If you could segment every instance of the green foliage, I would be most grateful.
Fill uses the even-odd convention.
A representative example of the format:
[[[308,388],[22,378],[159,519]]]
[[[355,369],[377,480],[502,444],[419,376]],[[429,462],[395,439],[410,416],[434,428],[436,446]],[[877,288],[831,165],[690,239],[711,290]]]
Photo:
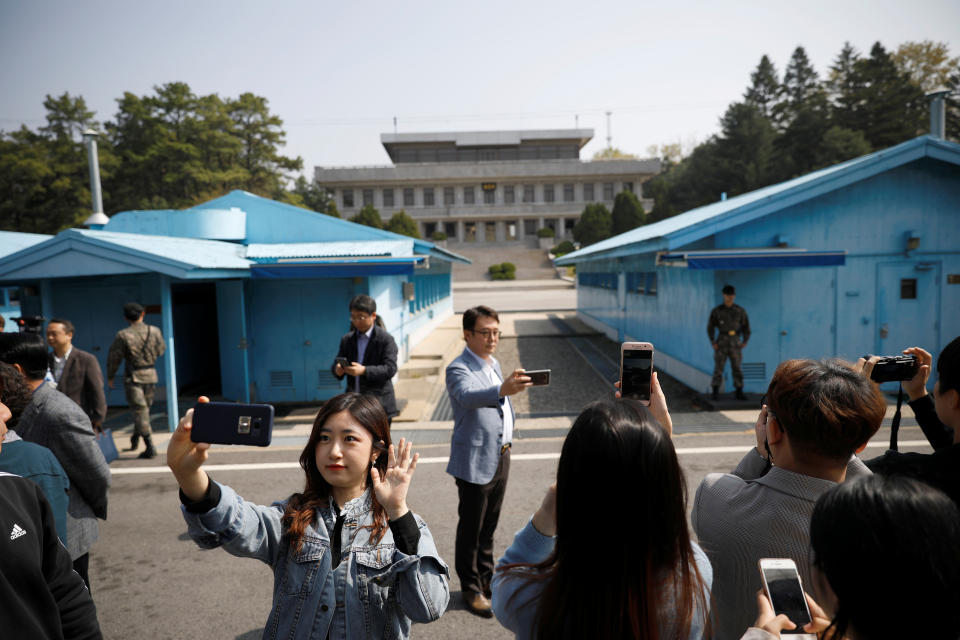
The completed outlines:
[[[612,235],[618,235],[635,228],[645,223],[645,214],[638,198],[633,192],[624,190],[616,195],[611,216],[612,220],[612,224],[611,231]]]
[[[439,230],[435,230],[431,235],[431,239],[435,242],[439,242],[447,240],[448,237],[446,233]]]
[[[612,228],[612,215],[603,203],[591,203],[586,206],[573,229],[573,237],[583,247],[610,237]]]
[[[317,212],[339,218],[340,216],[334,200],[329,194],[325,188],[319,186],[315,181],[309,180],[303,176],[298,176],[294,183],[294,187],[291,192],[293,204],[307,208]]]
[[[555,237],[555,231],[550,227],[545,226],[537,231],[538,238],[551,238]]]
[[[596,161],[605,160],[632,159],[637,159],[637,156],[623,151],[614,147],[608,147],[594,153],[592,160]]]
[[[560,243],[551,249],[552,254],[558,257],[572,252],[576,249],[574,245],[570,240],[565,240]]]
[[[781,92],[781,88],[775,67],[767,55],[763,55],[756,69],[751,75],[751,85],[744,94],[744,102],[755,107],[763,117],[771,118],[773,114],[773,108]]]
[[[364,225],[380,229],[383,228],[383,222],[378,210],[371,204],[369,204],[362,207],[359,212],[349,219],[350,222]]]
[[[493,280],[512,280],[516,279],[516,266],[512,263],[506,262],[504,263],[490,265],[488,268],[488,272]]]
[[[503,268],[502,264],[499,263],[488,266],[488,274],[493,275],[503,272]]]
[[[392,216],[388,222],[385,228],[389,231],[418,239],[421,238],[416,222],[402,209]]]

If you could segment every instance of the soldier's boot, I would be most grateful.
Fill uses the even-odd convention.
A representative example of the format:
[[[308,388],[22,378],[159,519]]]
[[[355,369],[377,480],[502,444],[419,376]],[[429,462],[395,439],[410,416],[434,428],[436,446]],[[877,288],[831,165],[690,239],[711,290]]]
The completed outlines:
[[[146,450],[139,455],[138,458],[146,459],[150,459],[155,458],[157,454],[155,449],[152,443],[151,435],[144,435],[143,438],[146,446]]]
[[[719,387],[717,386],[713,386],[712,389],[712,395],[711,393],[712,400],[716,400],[715,401],[719,399]]]
[[[742,387],[736,387],[735,396],[736,400],[745,400],[747,399],[743,391]]]
[[[136,431],[131,437],[129,449],[125,449],[125,451],[133,451],[137,450],[139,444],[140,434]]]

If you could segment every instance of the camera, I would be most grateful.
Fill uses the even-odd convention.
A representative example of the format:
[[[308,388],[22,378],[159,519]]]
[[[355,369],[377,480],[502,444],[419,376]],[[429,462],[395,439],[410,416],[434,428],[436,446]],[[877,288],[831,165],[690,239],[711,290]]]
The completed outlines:
[[[32,333],[40,335],[43,335],[44,331],[44,326],[45,317],[38,315],[34,316],[25,316],[13,319],[19,329],[19,333]]]
[[[888,356],[881,357],[874,365],[871,375],[871,380],[880,383],[885,382],[910,380],[916,374],[919,365],[916,356],[912,355]],[[863,357],[868,360],[874,356],[868,355]]]

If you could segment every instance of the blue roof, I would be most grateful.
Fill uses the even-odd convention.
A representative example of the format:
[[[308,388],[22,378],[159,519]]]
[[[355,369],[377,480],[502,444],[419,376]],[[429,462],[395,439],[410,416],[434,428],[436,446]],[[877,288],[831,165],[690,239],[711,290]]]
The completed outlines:
[[[960,165],[960,145],[930,136],[922,136],[890,148],[863,156],[786,181],[728,199],[703,206],[655,223],[643,226],[596,243],[557,259],[555,264],[562,265],[679,248],[703,238],[745,223],[925,157]]]
[[[25,233],[5,231],[0,231],[0,257],[12,254],[21,250],[48,240],[54,236],[43,234]]]
[[[312,242],[281,244],[251,244],[246,247],[246,257],[251,260],[270,258],[300,258],[373,256],[410,257],[414,255],[414,242],[412,238],[401,240],[367,241],[363,242]]]

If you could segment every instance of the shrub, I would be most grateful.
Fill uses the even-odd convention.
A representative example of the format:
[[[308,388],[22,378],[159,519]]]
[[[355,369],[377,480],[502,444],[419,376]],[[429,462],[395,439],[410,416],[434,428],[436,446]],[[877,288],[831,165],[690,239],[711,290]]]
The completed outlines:
[[[503,268],[502,264],[494,264],[489,266],[488,271],[491,275],[495,275],[502,272]]]
[[[551,238],[555,237],[555,231],[550,227],[543,227],[537,231],[537,236],[540,238]]]
[[[557,245],[551,249],[551,253],[558,257],[574,251],[575,248],[572,242],[568,240],[565,240]]]
[[[512,271],[515,272],[516,270],[516,265],[510,262],[504,262],[501,266],[504,272]]]
[[[431,233],[431,240],[438,242],[447,240],[448,236],[442,231],[438,230]]]
[[[516,278],[515,272],[517,267],[512,263],[506,262],[504,263],[491,265],[488,270],[492,280],[515,280]]]

